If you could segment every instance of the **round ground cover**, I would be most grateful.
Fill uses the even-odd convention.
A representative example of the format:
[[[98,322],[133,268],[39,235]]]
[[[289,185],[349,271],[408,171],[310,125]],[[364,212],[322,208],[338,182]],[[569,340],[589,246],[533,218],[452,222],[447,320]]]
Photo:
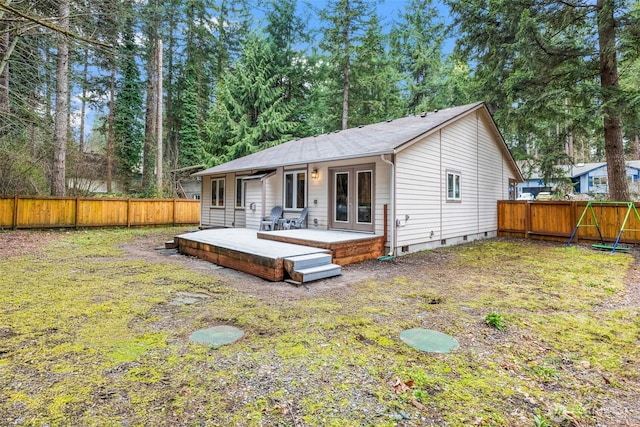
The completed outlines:
[[[214,348],[216,348],[226,344],[229,344],[234,342],[243,336],[244,332],[236,327],[222,325],[196,331],[190,335],[190,341],[198,343],[207,344]]]
[[[448,353],[459,348],[459,344],[456,339],[446,334],[432,330],[420,328],[415,328],[402,331],[400,334],[400,339],[408,345],[422,351],[438,353]]]

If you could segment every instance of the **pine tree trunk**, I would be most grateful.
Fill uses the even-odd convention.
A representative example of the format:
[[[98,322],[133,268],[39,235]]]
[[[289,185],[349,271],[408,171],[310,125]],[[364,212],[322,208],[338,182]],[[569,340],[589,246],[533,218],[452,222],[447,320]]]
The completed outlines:
[[[55,115],[54,126],[55,126],[54,135],[54,146],[52,176],[51,193],[52,196],[64,196],[66,192],[66,178],[65,174],[66,162],[66,149],[68,130],[67,122],[68,110],[69,75],[69,50],[68,41],[65,36],[59,35],[57,58]],[[59,26],[65,30],[69,30],[69,0],[62,0],[59,5],[58,9],[60,17]]]
[[[79,149],[80,153],[83,153],[85,149],[85,142],[84,138],[86,117],[86,106],[88,70],[89,53],[88,48],[85,48],[84,55],[84,59],[82,81],[81,83],[82,87],[81,110],[80,122],[79,139]]]
[[[342,129],[348,129],[349,105],[350,65],[350,36],[349,32],[350,28],[350,4],[347,0],[345,10],[345,19],[346,19],[343,31],[343,38],[345,53],[344,63],[342,72],[343,74],[343,98],[342,121]]]
[[[115,108],[115,86],[116,76],[115,65],[112,65],[109,92],[109,105],[108,128],[106,147],[106,185],[107,193],[111,193],[113,190],[112,186],[113,176],[113,172],[114,140],[114,130]]]
[[[612,201],[629,201],[629,195],[624,154],[621,113],[618,99],[619,89],[615,40],[614,0],[597,0],[597,12],[599,47],[600,72],[604,118],[604,128],[605,148],[608,174],[609,196]]]
[[[157,92],[155,78],[156,73],[154,55],[155,57],[155,42],[148,53],[147,66],[147,92],[146,105],[145,128],[143,151],[143,159],[142,186],[146,191],[152,188],[154,184],[154,178],[155,156],[154,156],[157,109],[156,92]]]
[[[8,111],[9,107],[9,65],[8,62],[2,67],[0,74],[0,111]],[[10,35],[8,31],[8,25],[7,23],[7,28],[0,27],[7,31],[5,34],[0,35],[0,60],[4,61],[8,59],[10,40]]]

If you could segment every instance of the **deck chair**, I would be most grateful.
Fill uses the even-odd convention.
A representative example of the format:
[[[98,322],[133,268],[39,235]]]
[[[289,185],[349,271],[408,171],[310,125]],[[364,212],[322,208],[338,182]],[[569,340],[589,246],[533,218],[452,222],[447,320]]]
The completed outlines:
[[[307,216],[308,211],[306,207],[301,211],[299,218],[294,218],[285,223],[284,227],[287,229],[298,229],[302,228],[302,226]]]
[[[282,216],[283,210],[282,206],[275,206],[271,211],[270,215],[262,218],[260,226],[260,230],[269,230],[274,231],[278,221]]]

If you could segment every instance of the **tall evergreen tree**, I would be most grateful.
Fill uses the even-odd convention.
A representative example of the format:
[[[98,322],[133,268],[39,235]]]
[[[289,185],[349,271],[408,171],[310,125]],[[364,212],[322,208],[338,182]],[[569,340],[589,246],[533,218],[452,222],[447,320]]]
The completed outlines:
[[[70,69],[69,64],[69,40],[61,34],[59,34],[57,48],[56,94],[54,144],[51,189],[51,196],[64,196],[66,193],[66,154],[68,131],[68,117],[69,73]],[[64,31],[70,30],[70,5],[69,0],[61,0],[58,7],[59,19],[59,26]]]
[[[137,63],[137,47],[135,42],[134,13],[132,3],[128,2],[125,7],[129,10],[123,23],[122,44],[119,50],[120,79],[117,84],[114,104],[115,108],[114,127],[114,143],[119,160],[120,167],[124,181],[125,192],[130,190],[134,178],[141,169],[142,149],[144,140],[142,118],[143,105],[142,92],[142,84]]]
[[[272,45],[256,34],[249,37],[240,58],[232,72],[227,73],[221,83],[216,106],[210,117],[208,130],[212,147],[224,147],[225,153],[217,158],[218,162],[237,158],[290,139],[297,123],[290,120],[292,113],[292,106],[286,102],[286,93],[278,83],[279,78],[273,60],[275,56]]]
[[[347,130],[349,123],[350,91],[352,84],[352,63],[354,59],[357,46],[361,43],[373,5],[369,0],[328,0],[325,8],[320,11],[319,16],[323,23],[322,31],[323,36],[319,46],[327,55],[327,62],[329,66],[329,79],[334,87],[331,92],[336,91],[335,99],[341,100],[339,105],[331,105],[329,111],[333,119],[338,119],[339,128]]]
[[[443,60],[443,47],[445,32],[445,25],[432,0],[410,0],[401,14],[399,22],[394,24],[391,34],[393,50],[396,55],[400,70],[403,74],[405,85],[404,89],[407,100],[407,113],[413,113],[441,108],[450,107],[446,94],[445,85],[446,78]]]
[[[183,84],[183,90],[181,95],[182,101],[179,134],[180,147],[177,166],[182,167],[191,166],[204,163],[208,163],[201,136],[200,123],[200,119],[198,109],[198,99],[196,70],[191,65],[186,68]]]
[[[574,2],[555,1],[549,2],[504,2],[495,0],[473,0],[463,3],[446,0],[454,14],[460,36],[457,47],[476,64],[476,76],[484,87],[483,94],[493,110],[502,129],[513,135],[536,145],[530,152],[537,155],[544,175],[553,175],[553,165],[566,161],[577,138],[604,138],[608,167],[610,198],[617,200],[627,200],[628,196],[620,123],[621,99],[617,78],[617,25],[626,20],[629,8],[628,0],[619,1],[616,8],[613,0],[600,0],[595,4],[581,0]],[[593,128],[602,130],[594,136]],[[599,118],[600,123],[594,123],[593,118]]]
[[[309,41],[309,35],[305,24],[296,12],[297,0],[285,0],[279,1],[271,0],[266,13],[267,24],[266,29],[266,41],[271,44],[274,55],[273,62],[274,69],[277,76],[277,86],[283,90],[285,101],[290,105],[294,115],[291,119],[299,124],[293,132],[295,136],[307,136],[311,133],[307,122],[313,106],[309,99],[315,80],[314,68],[311,60],[302,49]]]
[[[356,54],[352,67],[353,74],[350,106],[351,126],[365,125],[399,117],[403,115],[405,107],[400,92],[400,84],[401,76],[390,55],[387,40],[382,31],[377,15],[374,13],[369,17],[366,31],[362,38],[361,44],[356,48]]]

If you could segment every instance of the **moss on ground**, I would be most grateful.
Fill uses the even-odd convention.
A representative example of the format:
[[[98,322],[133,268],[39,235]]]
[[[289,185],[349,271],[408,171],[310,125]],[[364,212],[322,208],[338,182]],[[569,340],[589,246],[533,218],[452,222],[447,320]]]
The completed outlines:
[[[640,380],[638,373],[640,324],[637,307],[615,307],[627,287],[625,277],[634,259],[625,253],[614,256],[588,250],[518,241],[489,241],[415,255],[402,274],[383,281],[369,280],[353,284],[341,294],[310,295],[299,299],[269,300],[240,292],[229,283],[176,265],[129,258],[119,245],[143,237],[165,241],[176,229],[70,232],[36,254],[0,260],[0,419],[11,425],[120,425],[361,426],[429,425],[532,426],[536,417],[554,425],[596,425],[600,398],[626,395],[631,403],[638,400]],[[397,336],[403,328],[429,327],[457,336],[462,349],[446,355],[421,353],[403,344]],[[187,341],[190,332],[217,324],[229,324],[242,328],[246,334],[239,342],[213,350]],[[200,304],[171,305],[178,292],[198,292],[208,296]],[[485,315],[494,311],[503,314],[507,328],[501,332],[484,324]],[[432,254],[444,255],[434,262]]]

